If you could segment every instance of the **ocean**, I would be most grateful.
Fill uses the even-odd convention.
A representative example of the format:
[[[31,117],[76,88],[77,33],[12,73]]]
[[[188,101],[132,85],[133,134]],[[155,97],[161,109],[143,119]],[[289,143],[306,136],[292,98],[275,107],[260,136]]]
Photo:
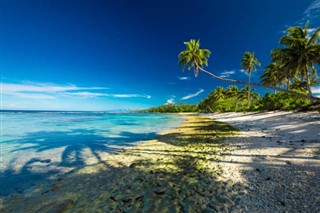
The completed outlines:
[[[73,172],[82,167],[99,163],[110,153],[118,151],[124,147],[132,146],[140,141],[151,139],[161,132],[179,126],[184,120],[183,116],[168,114],[128,113],[82,112],[56,112],[34,111],[6,111],[1,113],[0,171],[0,181],[1,185],[0,195],[5,196],[13,194],[25,193],[29,189],[44,181],[49,181],[54,177],[64,175]]]

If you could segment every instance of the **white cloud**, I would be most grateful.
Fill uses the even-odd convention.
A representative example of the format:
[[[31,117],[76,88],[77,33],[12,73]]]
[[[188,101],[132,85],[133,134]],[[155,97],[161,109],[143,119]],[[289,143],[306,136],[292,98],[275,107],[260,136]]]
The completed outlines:
[[[101,97],[126,98],[145,98],[150,99],[151,97],[150,95],[140,94],[117,94],[98,92],[90,92],[90,90],[99,90],[101,91],[109,88],[103,87],[79,87],[75,85],[59,85],[48,83],[25,82],[20,84],[14,83],[0,83],[1,94],[14,96],[19,98],[34,99],[55,99],[58,97],[68,96],[69,97],[94,98]]]
[[[318,0],[314,1],[305,11],[304,14],[307,15],[311,13],[312,11],[320,9],[320,0]]]
[[[189,77],[178,77],[179,80],[189,80],[191,78]]]
[[[248,73],[243,69],[238,70],[242,73],[243,73],[248,76]]]
[[[150,99],[151,97],[150,95],[138,94],[105,94],[105,96],[108,96],[118,98],[145,98]]]
[[[309,22],[309,27],[314,27],[318,28],[319,27],[320,15],[320,0],[315,0],[317,1],[313,1],[310,5],[304,12],[304,17],[297,22],[298,25],[303,26],[308,20]],[[312,30],[311,32],[308,33],[312,33]]]
[[[18,84],[10,83],[0,83],[0,85],[2,89],[2,93],[5,94],[10,94],[18,92],[37,92],[52,93],[68,91],[79,90],[95,90],[106,89],[108,88],[100,87],[90,87],[86,88],[78,87],[74,85],[58,85],[47,83],[46,83],[25,82],[25,83]]]
[[[31,94],[23,93],[15,93],[14,95],[17,97],[21,98],[30,99],[35,99],[39,100],[40,99],[44,99],[51,100],[56,99],[56,97],[52,95],[42,94],[35,94],[29,93]]]
[[[225,78],[229,77],[234,74],[235,74],[235,70],[231,70],[229,71],[224,71],[220,73],[220,77]]]
[[[174,95],[173,95],[167,100],[166,105],[169,104],[174,104],[175,103],[174,100],[176,96]]]
[[[181,100],[185,100],[195,97],[199,95],[203,92],[205,91],[202,89],[201,88],[198,92],[189,94],[188,95],[181,98]]]
[[[171,98],[167,100],[166,105],[170,104],[174,104],[175,103],[173,98]]]

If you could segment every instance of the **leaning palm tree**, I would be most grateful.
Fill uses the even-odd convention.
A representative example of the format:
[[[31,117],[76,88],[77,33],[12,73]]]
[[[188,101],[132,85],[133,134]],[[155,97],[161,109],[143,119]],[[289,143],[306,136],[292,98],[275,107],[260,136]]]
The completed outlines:
[[[194,73],[196,78],[198,76],[199,68],[202,68],[204,64],[205,65],[208,66],[208,58],[210,57],[211,53],[208,49],[200,49],[200,42],[201,41],[192,39],[188,42],[184,42],[184,43],[187,47],[187,49],[179,54],[179,65],[181,65],[184,71],[186,65],[189,64],[188,69],[189,70],[194,67]]]
[[[248,73],[248,107],[250,107],[250,88],[251,72],[253,71],[257,71],[256,66],[261,66],[260,62],[255,58],[254,53],[255,52],[245,52],[244,56],[242,57],[241,64],[242,68],[243,66],[244,71]]]
[[[184,43],[187,47],[185,51],[180,52],[179,57],[179,65],[182,66],[183,70],[185,69],[188,64],[188,69],[189,71],[192,67],[193,68],[196,76],[198,76],[198,72],[201,71],[216,79],[228,82],[247,85],[249,83],[232,79],[224,78],[223,78],[212,73],[204,69],[203,70],[203,65],[207,65],[208,63],[208,59],[210,56],[210,51],[206,49],[200,49],[200,44],[199,40],[197,41],[196,41],[192,39],[188,42],[184,42]],[[264,88],[271,89],[284,92],[303,98],[308,98],[308,96],[306,95],[291,91],[290,91],[283,89],[270,85],[265,85],[251,82],[250,85],[255,86],[263,87]],[[320,98],[314,97],[312,99],[320,101]]]

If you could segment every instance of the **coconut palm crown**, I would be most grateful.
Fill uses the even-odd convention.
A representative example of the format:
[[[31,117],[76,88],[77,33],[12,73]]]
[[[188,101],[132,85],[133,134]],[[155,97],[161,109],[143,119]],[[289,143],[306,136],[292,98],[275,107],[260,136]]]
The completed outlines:
[[[252,71],[256,71],[257,70],[256,66],[261,66],[260,62],[255,58],[254,53],[255,52],[245,52],[245,53],[242,58],[241,63],[242,68],[243,66],[244,71],[245,71],[249,74],[249,78],[250,76]],[[249,81],[250,83],[250,78]]]
[[[184,71],[186,67],[188,64],[188,70],[192,69],[193,67],[194,71],[195,77],[197,77],[199,72],[199,66],[201,69],[204,65],[208,66],[208,58],[210,57],[211,53],[208,49],[200,49],[200,40],[196,40],[192,39],[188,42],[183,42],[186,46],[186,50],[180,52],[179,56],[179,64],[182,68]]]
[[[311,82],[318,78],[316,69],[314,65],[320,65],[320,45],[319,41],[320,33],[320,28],[316,29],[312,35],[308,35],[311,31],[308,28],[308,21],[304,27],[296,26],[288,28],[286,35],[282,36],[279,43],[285,47],[283,48],[279,48],[272,51],[271,55],[272,59],[272,63],[277,63],[279,67],[277,75],[278,77],[278,81],[280,81],[284,78],[293,79],[299,78],[306,83],[309,97],[312,102]]]

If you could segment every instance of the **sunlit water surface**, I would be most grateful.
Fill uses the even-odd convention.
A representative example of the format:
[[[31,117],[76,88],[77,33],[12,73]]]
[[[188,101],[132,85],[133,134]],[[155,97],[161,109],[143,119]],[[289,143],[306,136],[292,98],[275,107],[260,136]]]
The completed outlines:
[[[178,115],[158,114],[123,113],[81,112],[1,112],[1,136],[0,171],[1,191],[0,195],[8,195],[14,193],[22,193],[27,189],[45,180],[49,180],[54,176],[63,175],[76,169],[89,165],[93,165],[102,161],[107,155],[124,147],[131,146],[140,141],[151,139],[161,132],[177,126],[181,124],[184,118]]]

